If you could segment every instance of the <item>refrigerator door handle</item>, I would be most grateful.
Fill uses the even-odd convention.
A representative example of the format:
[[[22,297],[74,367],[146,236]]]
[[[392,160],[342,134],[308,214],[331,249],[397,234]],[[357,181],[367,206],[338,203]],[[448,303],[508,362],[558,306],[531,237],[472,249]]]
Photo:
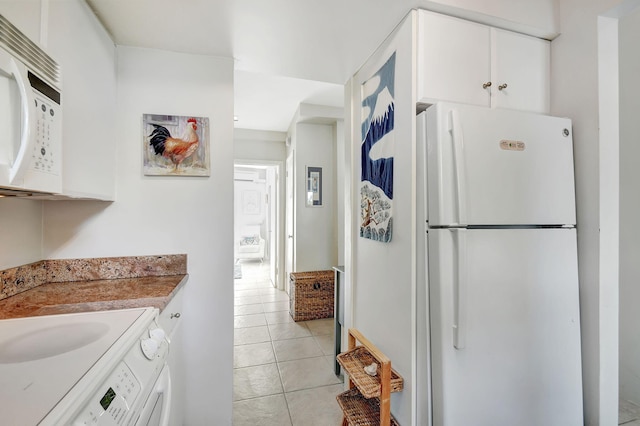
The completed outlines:
[[[453,344],[454,348],[459,350],[464,349],[465,345],[466,317],[467,272],[466,239],[466,229],[451,229],[454,246],[454,280],[452,289],[453,299]]]
[[[462,127],[460,117],[457,110],[453,109],[449,111],[449,130],[452,136],[453,148],[453,165],[455,170],[456,182],[456,196],[457,202],[458,224],[464,225],[467,223],[466,212],[466,180],[464,154],[464,144]]]

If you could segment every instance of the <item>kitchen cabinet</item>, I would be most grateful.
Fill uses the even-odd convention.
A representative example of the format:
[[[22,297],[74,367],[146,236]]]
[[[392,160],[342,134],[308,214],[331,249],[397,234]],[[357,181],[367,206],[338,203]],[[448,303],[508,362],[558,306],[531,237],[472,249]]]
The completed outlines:
[[[177,292],[169,303],[162,311],[159,318],[160,326],[165,332],[170,341],[167,362],[171,376],[171,385],[170,418],[167,424],[172,425],[178,425],[182,424],[184,417],[184,403],[183,398],[185,386],[184,379],[185,375],[184,366],[183,345],[182,341],[183,337],[182,324],[183,299],[184,287]]]
[[[548,41],[529,36],[427,11],[420,10],[418,21],[418,38],[417,85],[419,102],[431,103],[441,100],[500,108],[516,109],[544,113],[549,111],[550,45]]]
[[[48,9],[48,23],[47,50],[61,66],[63,82],[63,195],[76,198],[85,198],[105,200],[113,200],[115,195],[116,115],[116,46],[84,1],[50,1]]]
[[[544,113],[549,113],[550,83],[550,45],[548,41],[508,31],[492,28],[492,106]]]
[[[8,20],[32,41],[38,44],[40,43],[41,27],[40,22],[41,8],[40,2],[19,0],[4,0],[0,2],[0,14]]]

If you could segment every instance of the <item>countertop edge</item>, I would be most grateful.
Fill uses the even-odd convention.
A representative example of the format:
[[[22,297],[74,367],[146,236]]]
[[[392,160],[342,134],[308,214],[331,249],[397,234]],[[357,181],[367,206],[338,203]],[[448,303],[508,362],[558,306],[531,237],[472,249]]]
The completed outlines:
[[[169,291],[170,284],[165,284],[168,290],[166,294],[144,295],[138,297],[128,298],[114,290],[112,298],[102,296],[102,300],[92,300],[89,295],[85,300],[71,303],[55,302],[48,304],[31,304],[25,303],[21,306],[19,302],[17,308],[5,307],[6,311],[2,312],[2,305],[15,298],[26,297],[33,291],[46,291],[42,285],[6,299],[0,300],[0,319],[8,319],[26,317],[100,311],[150,307],[157,308],[161,313],[175,296],[186,284],[189,278],[188,274],[175,275],[176,279],[181,278]],[[96,285],[108,287],[105,283],[113,280],[96,280]],[[171,276],[157,276],[165,280]],[[52,286],[65,283],[47,283]],[[144,277],[148,280],[154,277]]]

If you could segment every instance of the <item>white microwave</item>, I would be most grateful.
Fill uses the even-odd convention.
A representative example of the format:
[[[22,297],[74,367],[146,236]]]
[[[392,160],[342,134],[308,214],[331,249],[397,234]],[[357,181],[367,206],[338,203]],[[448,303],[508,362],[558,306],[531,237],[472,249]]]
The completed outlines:
[[[52,58],[0,14],[0,195],[26,195],[32,193],[56,194],[62,192],[62,99],[60,67]]]

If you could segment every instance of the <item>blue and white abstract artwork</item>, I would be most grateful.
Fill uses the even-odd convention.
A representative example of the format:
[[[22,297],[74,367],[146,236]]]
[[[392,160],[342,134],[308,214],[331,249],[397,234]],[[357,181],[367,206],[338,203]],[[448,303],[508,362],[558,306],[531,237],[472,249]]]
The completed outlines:
[[[375,75],[362,84],[362,134],[361,157],[361,180],[360,184],[361,200],[361,216],[360,237],[385,242],[390,242],[392,237],[392,224],[394,157],[395,145],[394,124],[394,94],[395,60],[395,51]]]

